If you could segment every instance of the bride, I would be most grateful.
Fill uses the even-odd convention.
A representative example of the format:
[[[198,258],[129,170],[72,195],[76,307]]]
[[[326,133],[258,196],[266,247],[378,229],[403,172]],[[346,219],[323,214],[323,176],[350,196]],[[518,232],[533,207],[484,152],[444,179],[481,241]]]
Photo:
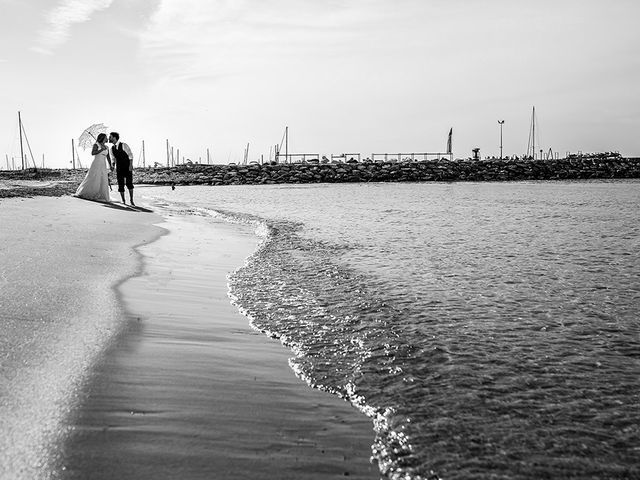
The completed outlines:
[[[76,191],[75,196],[86,199],[108,202],[110,201],[108,174],[106,163],[108,162],[110,168],[112,168],[111,160],[108,154],[108,148],[105,144],[107,137],[105,133],[100,133],[97,138],[92,150],[92,154],[94,158],[86,175]]]

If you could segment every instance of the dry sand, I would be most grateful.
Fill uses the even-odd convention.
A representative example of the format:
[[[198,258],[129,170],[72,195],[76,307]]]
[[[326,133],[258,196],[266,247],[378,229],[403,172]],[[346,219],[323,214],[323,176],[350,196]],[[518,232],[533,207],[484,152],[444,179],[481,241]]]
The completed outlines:
[[[56,469],[62,478],[101,479],[173,479],[248,478],[255,479],[378,478],[377,467],[369,463],[373,434],[371,422],[344,401],[312,389],[295,377],[286,362],[291,353],[277,342],[251,330],[246,319],[229,302],[225,275],[239,267],[258,241],[251,232],[237,226],[196,217],[170,217],[160,225],[171,233],[139,249],[146,258],[144,275],[131,278],[118,288],[127,311],[124,326],[92,365],[89,381],[82,392],[80,406],[64,419],[74,430],[64,443],[64,453],[51,468]],[[14,216],[37,211],[41,220],[30,223],[37,238],[45,238],[49,233],[49,249],[62,263],[75,261],[85,277],[100,276],[81,260],[93,249],[91,239],[102,234],[119,246],[143,243],[159,233],[148,225],[159,220],[155,215],[106,208],[100,204],[65,197],[54,199],[11,200]],[[114,264],[122,279],[128,275],[136,257],[130,252],[128,262]],[[74,279],[73,269],[56,272],[57,279]],[[83,238],[61,246],[59,237],[72,238],[77,234]],[[103,264],[111,263],[100,252],[94,261]],[[0,218],[4,221],[6,200],[0,203]],[[15,244],[19,241],[9,234],[4,237]],[[136,221],[142,225],[136,237]],[[40,281],[47,284],[46,274]]]

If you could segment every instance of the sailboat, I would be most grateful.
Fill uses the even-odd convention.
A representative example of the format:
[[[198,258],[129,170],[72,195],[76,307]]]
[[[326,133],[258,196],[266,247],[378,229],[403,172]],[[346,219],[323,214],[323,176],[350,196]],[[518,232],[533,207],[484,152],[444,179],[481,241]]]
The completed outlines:
[[[526,156],[531,158],[535,160],[536,158],[536,121],[535,106],[533,106],[532,113],[530,129]],[[540,143],[538,137],[538,144]]]
[[[275,162],[279,164],[279,158],[281,154],[280,152],[282,147],[283,143],[285,144],[285,153],[284,155],[285,159],[284,164],[285,162],[286,164],[289,159],[288,148],[288,126],[286,126],[284,132],[283,137],[279,145],[277,143],[275,146]]]
[[[247,145],[244,151],[243,164],[243,165],[247,165],[248,161],[249,148],[250,144],[251,143],[247,143]]]
[[[23,141],[23,137],[26,142],[34,169],[38,169],[31,149],[21,117],[21,113],[22,112],[18,111],[18,119],[20,139],[21,166],[23,171],[27,166],[28,162],[26,156],[24,152]]]

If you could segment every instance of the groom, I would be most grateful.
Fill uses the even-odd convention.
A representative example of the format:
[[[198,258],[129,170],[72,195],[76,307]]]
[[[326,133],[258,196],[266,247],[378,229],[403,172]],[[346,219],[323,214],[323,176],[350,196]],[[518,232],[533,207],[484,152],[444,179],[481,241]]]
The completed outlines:
[[[123,204],[126,204],[124,190],[126,185],[129,191],[131,205],[135,206],[133,199],[133,156],[130,147],[125,143],[119,141],[119,133],[115,132],[111,132],[109,136],[109,142],[113,145],[111,149],[111,158],[115,160],[117,181],[118,185],[118,190],[121,196]]]

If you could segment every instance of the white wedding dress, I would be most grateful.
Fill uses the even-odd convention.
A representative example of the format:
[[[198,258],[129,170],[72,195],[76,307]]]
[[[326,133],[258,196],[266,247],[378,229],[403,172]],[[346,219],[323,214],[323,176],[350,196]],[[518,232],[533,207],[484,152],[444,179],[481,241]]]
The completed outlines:
[[[75,196],[86,199],[108,202],[110,201],[107,161],[108,148],[95,155],[88,172],[76,191]]]

